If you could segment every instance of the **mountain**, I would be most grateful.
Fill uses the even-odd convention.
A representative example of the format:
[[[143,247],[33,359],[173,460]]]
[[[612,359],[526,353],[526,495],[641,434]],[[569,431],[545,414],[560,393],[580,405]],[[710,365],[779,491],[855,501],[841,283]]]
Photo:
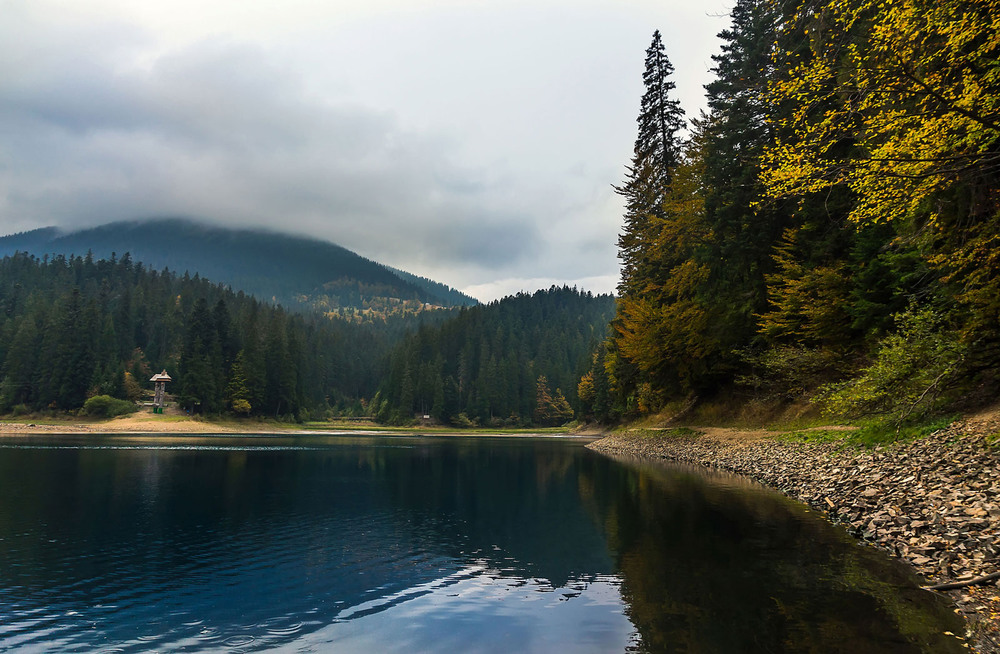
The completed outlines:
[[[330,312],[342,312],[346,309],[392,313],[421,310],[424,305],[447,307],[476,305],[476,300],[442,284],[387,267],[329,242],[270,231],[213,226],[183,219],[114,222],[93,228],[67,232],[51,227],[0,237],[0,257],[19,251],[42,257],[47,254],[84,255],[90,251],[95,258],[121,257],[128,253],[131,260],[156,269],[166,268],[228,285],[265,301],[276,302],[291,308],[310,308]]]
[[[418,276],[389,266],[385,266],[392,272],[404,280],[424,290],[434,296],[443,300],[450,300],[449,306],[472,306],[479,303],[475,299],[455,289],[448,286],[424,277]]]

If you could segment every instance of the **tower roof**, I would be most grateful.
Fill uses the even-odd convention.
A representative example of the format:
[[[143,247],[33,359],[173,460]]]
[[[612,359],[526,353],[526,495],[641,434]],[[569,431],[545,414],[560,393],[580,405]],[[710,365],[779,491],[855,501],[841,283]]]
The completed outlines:
[[[167,373],[165,369],[160,373],[156,374],[151,377],[149,381],[154,382],[168,382],[173,380]]]

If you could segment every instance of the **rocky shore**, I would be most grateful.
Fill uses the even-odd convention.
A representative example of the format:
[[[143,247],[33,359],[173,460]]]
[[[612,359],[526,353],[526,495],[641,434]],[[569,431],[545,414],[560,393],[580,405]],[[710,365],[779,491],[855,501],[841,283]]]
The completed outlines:
[[[606,454],[661,458],[719,468],[746,475],[820,510],[850,530],[854,535],[911,563],[933,585],[968,581],[1000,574],[1000,443],[990,442],[1000,430],[1000,418],[962,421],[915,442],[860,450],[835,443],[807,443],[754,433],[717,429],[701,430],[698,436],[670,436],[668,431],[642,430],[610,435],[588,446]],[[948,591],[960,612],[967,617],[974,650],[984,654],[1000,653],[1000,579],[992,578],[987,582]]]

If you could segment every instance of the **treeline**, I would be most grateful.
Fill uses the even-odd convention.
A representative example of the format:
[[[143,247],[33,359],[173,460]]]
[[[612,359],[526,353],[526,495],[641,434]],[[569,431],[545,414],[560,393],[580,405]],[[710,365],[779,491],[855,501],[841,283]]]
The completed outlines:
[[[693,121],[686,135],[682,110],[673,98],[672,69],[658,32],[646,54],[645,86],[633,159],[619,191],[626,201],[625,224],[618,243],[623,270],[613,328],[581,386],[607,388],[604,395],[589,392],[586,410],[603,419],[658,411],[673,401],[743,388],[767,396],[791,398],[818,392],[828,408],[843,415],[887,413],[900,420],[939,409],[969,390],[995,383],[1000,355],[1000,33],[995,27],[1000,5],[997,0],[736,0],[707,91],[709,112]]]
[[[150,375],[166,368],[174,380],[167,388],[184,408],[196,413],[231,413],[295,419],[362,410],[359,399],[372,396],[382,378],[391,330],[290,313],[200,278],[147,269],[126,256],[104,260],[78,256],[43,258],[18,253],[0,261],[0,412],[79,409],[90,396],[105,395],[134,401],[143,397]]]
[[[455,318],[437,326],[425,326],[404,340],[391,354],[388,374],[373,402],[375,414],[380,421],[404,423],[426,414],[442,424],[497,426],[556,425],[571,420],[580,404],[576,393],[577,381],[590,365],[590,352],[605,337],[607,324],[614,314],[614,299],[609,295],[596,296],[567,287],[554,287],[531,294],[521,293],[489,304],[463,309]]]

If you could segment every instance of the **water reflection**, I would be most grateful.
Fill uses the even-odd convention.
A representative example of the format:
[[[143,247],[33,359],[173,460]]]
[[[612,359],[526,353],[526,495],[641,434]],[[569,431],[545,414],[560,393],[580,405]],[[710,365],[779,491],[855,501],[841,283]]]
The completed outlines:
[[[627,468],[597,468],[594,494],[605,498],[618,495],[608,510],[608,532],[616,550],[628,614],[643,637],[638,651],[703,652],[935,652],[960,651],[960,642],[942,631],[962,632],[949,607],[918,588],[910,572],[873,549],[856,546],[842,529],[808,513],[807,509],[737,477],[678,466],[659,466],[636,463]],[[619,479],[599,479],[606,473]]]
[[[877,553],[856,547],[838,530],[781,498],[729,478],[714,478],[683,469],[617,463],[583,449],[580,443],[539,439],[372,437],[241,438],[83,437],[0,439],[0,651],[186,650],[393,651],[520,651],[813,652],[958,652],[943,630],[958,631],[954,616]]]

